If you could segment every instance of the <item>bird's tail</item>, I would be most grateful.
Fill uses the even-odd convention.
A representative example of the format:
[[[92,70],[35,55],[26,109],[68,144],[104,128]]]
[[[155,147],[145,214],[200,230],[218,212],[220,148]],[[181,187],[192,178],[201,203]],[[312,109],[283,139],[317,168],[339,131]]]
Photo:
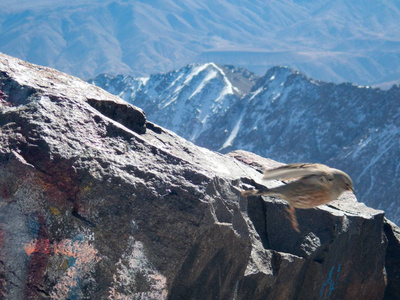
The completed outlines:
[[[259,189],[243,190],[241,193],[242,196],[245,197],[254,196],[258,196],[270,194],[270,190],[268,188],[264,187],[265,188]]]

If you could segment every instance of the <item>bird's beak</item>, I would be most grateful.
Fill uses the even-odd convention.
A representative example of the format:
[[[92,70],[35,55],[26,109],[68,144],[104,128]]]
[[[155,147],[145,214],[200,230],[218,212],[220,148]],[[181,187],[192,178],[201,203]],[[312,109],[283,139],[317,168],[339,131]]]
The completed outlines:
[[[349,189],[354,195],[355,193],[354,187],[350,187]]]

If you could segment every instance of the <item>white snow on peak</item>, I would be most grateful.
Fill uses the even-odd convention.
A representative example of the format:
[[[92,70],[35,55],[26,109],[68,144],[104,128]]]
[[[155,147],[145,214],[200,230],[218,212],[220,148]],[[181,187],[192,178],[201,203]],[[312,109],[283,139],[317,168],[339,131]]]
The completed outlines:
[[[200,73],[209,67],[210,63],[206,64],[200,65],[196,67],[195,67],[187,77],[185,81],[184,80],[184,84],[189,84],[195,76],[199,75]]]
[[[150,77],[140,77],[138,78],[140,83],[144,86],[146,86],[147,82],[149,81]]]
[[[217,73],[215,70],[212,70],[212,71],[208,73],[204,79],[192,94],[188,99],[189,100],[201,92],[206,85],[213,79],[217,77],[218,74]]]
[[[182,78],[184,74],[182,72],[171,84],[170,86],[171,88],[175,86]],[[177,89],[173,92],[175,93],[179,92],[179,90],[183,87],[178,85]]]
[[[194,77],[198,75],[205,70],[210,69],[209,73],[208,73],[204,79],[189,98],[189,100],[196,95],[199,94],[208,83],[220,75],[224,84],[224,86],[218,97],[215,100],[215,102],[219,102],[223,100],[226,95],[233,95],[236,91],[239,95],[240,91],[235,87],[234,87],[227,77],[224,71],[214,63],[207,63],[198,67],[194,69],[185,81],[188,84]]]
[[[223,77],[223,81],[224,81],[226,87],[224,89],[223,93],[228,94],[234,94],[234,90],[235,91],[238,93],[240,93],[239,89],[233,86],[229,80],[228,79],[224,71],[215,64],[214,63],[210,63],[212,64],[214,68],[216,68]]]
[[[180,92],[185,86],[189,86],[194,78],[209,67],[212,63],[206,63],[208,64],[197,65],[193,64],[188,66],[193,67],[190,72],[186,77],[183,83],[182,84],[178,84],[177,87],[174,92],[176,94]],[[170,85],[171,87],[175,85],[180,82],[180,80],[184,77],[185,73],[181,73]],[[192,97],[202,89],[200,88],[192,94],[191,98]],[[210,80],[214,77],[211,76],[207,79]]]

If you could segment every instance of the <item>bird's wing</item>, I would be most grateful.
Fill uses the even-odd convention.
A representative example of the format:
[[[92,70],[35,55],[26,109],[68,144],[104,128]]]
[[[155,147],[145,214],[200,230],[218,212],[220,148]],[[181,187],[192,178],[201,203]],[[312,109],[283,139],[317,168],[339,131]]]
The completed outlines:
[[[325,165],[321,164],[297,163],[293,164],[289,164],[280,167],[272,169],[266,170],[265,169],[263,178],[264,180],[283,179],[288,179],[302,177],[310,175],[324,175],[330,172],[331,168]]]

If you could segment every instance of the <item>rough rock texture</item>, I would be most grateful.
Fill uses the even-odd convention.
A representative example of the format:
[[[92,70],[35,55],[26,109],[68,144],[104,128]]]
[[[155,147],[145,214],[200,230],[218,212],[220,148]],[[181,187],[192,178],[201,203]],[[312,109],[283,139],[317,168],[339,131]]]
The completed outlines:
[[[387,220],[385,220],[384,228],[386,236],[388,240],[388,245],[386,257],[386,268],[388,279],[387,285],[388,284],[387,288],[385,292],[385,299],[399,299],[400,293],[400,228],[391,222]]]
[[[237,188],[262,184],[259,168],[272,166],[277,163],[243,151],[222,155],[196,146],[166,130],[146,121],[144,113],[139,109],[89,84],[53,70],[32,65],[0,54],[0,227],[0,293],[2,299],[226,299],[381,299],[385,292],[385,261],[388,269],[387,297],[400,296],[397,288],[399,263],[395,256],[399,249],[398,227],[384,220],[384,212],[366,207],[349,194],[328,206],[297,212],[301,233],[294,232],[286,218],[283,200],[268,198],[242,198]],[[267,182],[268,187],[282,183]]]

